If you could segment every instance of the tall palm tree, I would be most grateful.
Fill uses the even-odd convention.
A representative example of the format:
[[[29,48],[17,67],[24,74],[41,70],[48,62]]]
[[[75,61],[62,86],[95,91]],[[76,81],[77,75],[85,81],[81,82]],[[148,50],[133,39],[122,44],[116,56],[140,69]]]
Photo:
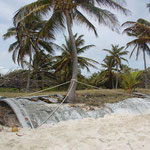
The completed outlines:
[[[75,41],[72,30],[73,21],[75,20],[79,23],[85,24],[88,28],[93,30],[96,36],[97,36],[97,34],[95,26],[82,14],[81,9],[85,12],[96,18],[98,22],[110,27],[113,30],[117,30],[118,32],[118,21],[115,15],[109,11],[105,9],[102,8],[107,7],[114,9],[116,9],[127,15],[129,11],[125,8],[123,7],[125,3],[123,1],[117,2],[113,0],[39,0],[37,1],[32,3],[25,6],[18,10],[17,14],[15,15],[14,20],[15,25],[16,25],[21,21],[29,16],[34,13],[36,13],[40,15],[50,15],[50,18],[47,23],[40,32],[39,37],[44,37],[45,39],[48,35],[52,35],[52,33],[61,27],[65,27],[65,23],[66,23],[70,39],[71,39],[72,45],[73,64],[72,75],[72,79],[73,79],[70,86],[68,90],[70,93],[68,97],[68,101],[73,101],[76,99],[75,96],[76,84],[75,80],[77,80],[78,66],[77,51],[75,43]],[[47,32],[47,28],[51,28],[51,32]]]
[[[115,67],[115,62],[111,57],[107,56],[106,55],[105,59],[104,59],[102,64],[100,65],[105,69],[101,71],[100,75],[99,82],[103,83],[108,82],[109,86],[109,88],[114,88],[114,79],[113,81],[114,77],[114,73],[115,75],[114,71],[116,70]]]
[[[62,54],[58,56],[55,57],[56,61],[54,68],[56,69],[56,73],[60,71],[64,70],[65,74],[65,80],[67,81],[71,79],[72,69],[73,58],[72,51],[72,46],[71,39],[70,39],[65,36],[64,35],[65,40],[65,44],[63,44],[60,46],[55,44],[55,48],[56,48],[62,52]],[[83,53],[87,50],[95,46],[93,45],[88,45],[84,46],[85,42],[83,38],[83,35],[78,36],[76,33],[74,36],[76,48],[77,50],[78,63],[78,67],[79,71],[81,69],[87,68],[85,69],[90,72],[89,66],[90,67],[96,68],[97,67],[93,64],[99,64],[98,62],[92,59],[80,56],[79,55]]]
[[[52,56],[49,54],[45,54],[43,50],[38,53],[37,53],[33,56],[32,63],[33,64],[31,64],[27,62],[25,62],[27,67],[31,66],[30,67],[32,70],[32,76],[34,83],[35,87],[38,88],[40,87],[42,90],[43,86],[43,83],[46,83],[47,82],[47,78],[50,78],[49,81],[52,85],[52,83],[56,83],[56,76],[54,75],[53,62],[54,62],[53,60],[53,56]]]
[[[122,69],[122,60],[128,62],[127,59],[126,60],[123,56],[127,55],[128,53],[128,51],[124,50],[124,47],[119,47],[119,45],[112,45],[112,49],[111,50],[105,49],[103,50],[106,51],[111,55],[108,56],[112,59],[112,63],[113,61],[116,67],[117,72],[116,77],[116,90],[118,87],[118,74],[119,68]]]
[[[146,52],[150,57],[150,50],[149,46],[150,40],[150,22],[149,22],[146,20],[142,19],[138,19],[137,22],[133,22],[129,21],[124,23],[122,26],[127,26],[127,27],[124,31],[124,33],[127,33],[127,35],[135,37],[136,38],[128,43],[127,44],[127,49],[129,46],[133,46],[133,48],[131,52],[130,57],[132,56],[136,49],[136,60],[137,60],[141,50],[143,54],[144,67],[145,73],[145,88],[147,88],[147,79],[146,72],[147,68],[146,63]]]
[[[38,44],[36,44],[36,40],[38,36],[38,31],[43,27],[46,22],[42,20],[40,20],[42,19],[38,16],[33,15],[35,16],[30,16],[30,18],[26,19],[25,22],[22,22],[17,25],[17,27],[14,26],[14,27],[8,29],[7,33],[3,35],[3,36],[5,40],[11,37],[15,37],[16,41],[10,45],[9,50],[9,52],[12,52],[12,58],[15,63],[16,63],[16,60],[20,66],[21,64],[21,67],[24,67],[24,63],[27,55],[28,57],[29,55],[29,64],[30,62],[28,74],[27,86],[26,91],[29,91],[30,81],[30,76],[31,78],[30,72],[31,70],[30,65],[31,67],[32,58],[35,53],[37,53],[43,49],[51,53],[53,53],[53,50],[51,46],[51,43],[41,38],[39,40]]]

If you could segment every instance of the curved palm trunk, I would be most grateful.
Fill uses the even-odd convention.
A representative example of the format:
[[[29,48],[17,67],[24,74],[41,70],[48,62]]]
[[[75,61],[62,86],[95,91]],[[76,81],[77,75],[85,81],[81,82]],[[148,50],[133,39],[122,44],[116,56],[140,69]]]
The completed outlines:
[[[26,90],[26,92],[29,92],[30,85],[31,77],[31,55],[30,58],[29,65],[28,76]]]
[[[146,72],[147,73],[146,59],[145,52],[143,49],[143,53],[144,67],[144,72],[145,70],[144,74],[144,78],[145,82],[144,80],[145,84],[145,87],[147,90],[148,86],[147,82],[148,84],[147,80],[148,82],[147,76]]]
[[[77,53],[75,42],[74,36],[73,35],[71,22],[71,18],[69,10],[66,10],[65,13],[67,24],[68,31],[70,39],[71,39],[72,47],[72,54],[73,58],[72,62],[73,60],[72,73],[72,78],[71,83],[68,89],[69,92],[70,90],[69,96],[68,94],[67,102],[75,102],[76,98],[76,94],[75,94],[77,83],[76,83],[78,71],[77,64],[78,64]]]

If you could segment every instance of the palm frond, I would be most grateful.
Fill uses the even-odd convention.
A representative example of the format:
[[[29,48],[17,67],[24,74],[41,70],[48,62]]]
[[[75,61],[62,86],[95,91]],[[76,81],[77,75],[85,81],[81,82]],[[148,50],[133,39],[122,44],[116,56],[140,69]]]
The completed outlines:
[[[49,39],[55,39],[54,34],[56,32],[60,30],[61,29],[65,28],[64,23],[64,18],[62,13],[58,12],[54,12],[50,19],[47,21],[43,27],[39,32],[37,42],[40,38]]]
[[[133,40],[128,43],[127,44],[127,48],[130,46],[134,46],[136,44],[140,45],[141,48],[145,43],[150,43],[150,37],[141,37],[137,39],[135,39]]]
[[[10,43],[9,50],[7,51],[11,52],[15,49],[19,47],[17,40],[16,42],[15,42],[11,44]]]
[[[128,26],[126,29],[124,29],[123,33],[127,33],[133,35],[131,34],[135,35],[142,36],[147,36],[148,35],[149,37],[150,33],[150,27],[145,24],[138,22],[133,22],[129,21],[127,22],[126,22],[122,25],[123,27]]]
[[[16,34],[16,30],[14,27],[10,28],[6,31],[8,32],[3,35],[4,40],[5,40],[11,37],[16,36],[17,32]]]
[[[96,0],[96,1],[100,6],[104,5],[102,6],[111,7],[113,9],[115,9],[121,12],[126,15],[130,15],[131,13],[129,10],[124,7],[124,5],[126,5],[125,1],[123,0],[120,1],[116,0],[118,1],[114,0]]]
[[[85,24],[89,29],[93,30],[96,36],[98,36],[95,26],[84,16],[81,12],[76,9],[74,13],[75,20],[81,24]]]
[[[80,54],[85,52],[87,50],[93,47],[95,47],[95,45],[87,45],[85,46],[77,49],[78,56],[79,54],[80,56]]]
[[[94,64],[98,64],[100,63],[92,59],[85,57],[81,57],[81,56],[78,58],[83,59],[88,62],[90,62]]]
[[[63,52],[65,51],[65,49],[57,44],[55,43],[50,44],[52,45],[53,49],[59,50]]]
[[[110,12],[110,11],[96,7],[90,4],[90,3],[86,3],[88,4],[81,5],[81,8],[92,17],[93,17],[97,18],[99,23],[109,27],[110,29],[114,31],[119,32],[119,26],[120,28],[119,22],[115,15]]]
[[[49,43],[43,40],[39,40],[39,42],[38,42],[40,47],[44,48],[44,50],[50,53],[52,54],[50,55],[54,54],[54,50],[51,43]]]
[[[16,13],[14,17],[14,25],[17,26],[19,22],[23,21],[25,19],[30,16],[30,15],[34,13],[38,13],[38,15],[45,15],[47,14],[47,10],[51,10],[52,4],[53,4],[52,2],[54,1],[40,0],[36,2],[34,2],[23,7],[19,9]]]

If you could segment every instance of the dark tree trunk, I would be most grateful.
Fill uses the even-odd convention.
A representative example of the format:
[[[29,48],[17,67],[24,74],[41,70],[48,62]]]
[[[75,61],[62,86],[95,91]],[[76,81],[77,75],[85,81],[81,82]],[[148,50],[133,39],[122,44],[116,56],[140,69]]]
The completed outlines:
[[[77,64],[78,66],[77,52],[75,42],[74,36],[72,30],[72,25],[71,18],[69,10],[66,10],[65,13],[67,25],[69,36],[70,39],[72,44],[72,51],[73,61],[72,59],[73,64],[72,69],[72,79],[70,85],[68,89],[69,94],[67,100],[67,102],[75,102],[76,98],[76,92],[75,94],[77,83],[76,83],[78,71]]]
[[[146,90],[148,87],[148,83],[147,85],[148,81],[147,76],[147,71],[146,60],[145,51],[143,49],[143,53],[144,67],[144,83]]]

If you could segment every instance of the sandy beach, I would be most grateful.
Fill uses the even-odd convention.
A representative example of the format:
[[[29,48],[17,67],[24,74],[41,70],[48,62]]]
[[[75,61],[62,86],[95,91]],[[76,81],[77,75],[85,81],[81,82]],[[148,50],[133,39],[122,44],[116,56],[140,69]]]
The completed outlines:
[[[81,120],[72,120],[64,122],[61,122],[55,125],[44,125],[37,129],[19,129],[19,132],[11,132],[10,128],[3,128],[0,134],[1,139],[0,142],[0,150],[150,150],[150,115],[144,115],[138,116],[128,115],[124,116],[114,115],[109,116],[109,115],[103,118],[95,119],[88,118]]]

